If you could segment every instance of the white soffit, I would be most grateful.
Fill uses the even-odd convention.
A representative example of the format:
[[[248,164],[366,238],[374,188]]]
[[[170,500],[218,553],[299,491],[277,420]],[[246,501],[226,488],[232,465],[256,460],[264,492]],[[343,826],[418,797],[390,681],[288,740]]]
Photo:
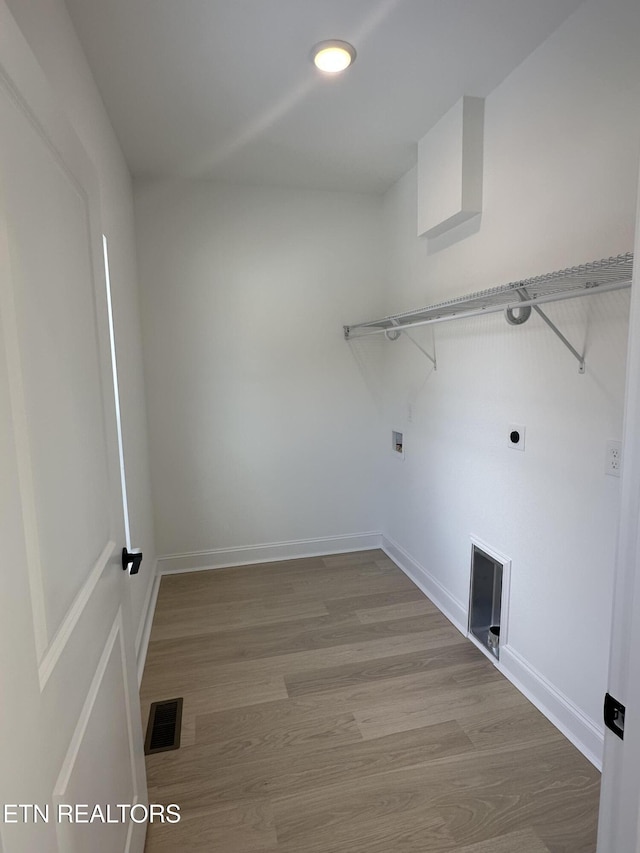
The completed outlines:
[[[437,237],[482,212],[484,99],[465,96],[419,141],[418,149],[418,236]]]

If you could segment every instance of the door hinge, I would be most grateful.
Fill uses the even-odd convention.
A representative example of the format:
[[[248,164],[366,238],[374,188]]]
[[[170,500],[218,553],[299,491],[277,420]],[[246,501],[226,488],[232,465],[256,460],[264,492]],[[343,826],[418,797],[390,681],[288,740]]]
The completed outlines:
[[[604,720],[606,727],[616,734],[620,739],[624,739],[625,706],[608,693],[606,693],[604,703]]]

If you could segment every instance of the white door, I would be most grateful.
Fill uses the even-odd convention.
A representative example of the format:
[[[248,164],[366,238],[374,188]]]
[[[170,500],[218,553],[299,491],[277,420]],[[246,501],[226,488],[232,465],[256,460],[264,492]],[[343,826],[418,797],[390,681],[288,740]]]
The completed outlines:
[[[144,849],[145,824],[131,821],[123,807],[147,801],[126,572],[121,569],[121,552],[125,541],[109,342],[98,189],[94,170],[74,132],[56,105],[51,90],[5,4],[0,0],[0,543],[0,847],[4,853],[119,853]]]
[[[639,186],[635,249],[634,276],[631,301],[629,348],[628,352],[623,447],[623,466],[621,487],[622,507],[618,539],[614,601],[612,644],[608,687],[609,693],[626,707],[623,739],[606,730],[598,840],[598,853],[640,853],[640,521],[640,190]]]

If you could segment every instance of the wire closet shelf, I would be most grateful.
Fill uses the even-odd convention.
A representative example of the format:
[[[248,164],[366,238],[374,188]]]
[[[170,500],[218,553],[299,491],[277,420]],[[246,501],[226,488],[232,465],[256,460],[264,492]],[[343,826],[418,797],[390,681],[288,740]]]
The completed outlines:
[[[532,307],[549,323],[538,307],[543,304],[622,289],[631,286],[633,269],[633,253],[620,255],[488,289],[415,310],[387,316],[382,319],[344,326],[344,335],[347,340],[383,333],[390,339],[395,339],[405,330],[431,324],[504,311],[510,324],[518,325],[528,318]]]

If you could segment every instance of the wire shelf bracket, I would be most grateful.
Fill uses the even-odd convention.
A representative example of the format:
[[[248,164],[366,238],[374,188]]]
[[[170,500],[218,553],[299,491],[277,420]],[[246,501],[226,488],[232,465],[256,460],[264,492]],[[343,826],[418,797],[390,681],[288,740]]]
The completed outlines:
[[[409,332],[400,328],[398,321],[392,319],[392,328],[385,330],[385,336],[388,340],[393,341],[398,340],[403,333],[407,339],[432,363],[434,371],[437,370],[437,365],[435,355],[433,356],[419,344]],[[346,331],[345,332],[345,338],[348,338]],[[348,328],[344,326],[345,330]]]
[[[418,343],[411,335],[407,330],[404,333],[406,337],[419,351],[425,355],[428,360],[432,363],[434,372],[437,370],[437,362],[435,356],[435,351],[433,356]]]
[[[544,304],[629,288],[632,283],[634,257],[631,252],[617,256],[485,290],[419,309],[389,316],[381,319],[343,327],[346,341],[383,333],[388,340],[397,340],[403,334],[430,360],[436,370],[436,361],[407,331],[417,327],[504,311],[507,322],[515,326],[524,324],[534,311],[545,323],[577,360],[580,374],[585,372],[585,356],[577,350],[540,307]]]

